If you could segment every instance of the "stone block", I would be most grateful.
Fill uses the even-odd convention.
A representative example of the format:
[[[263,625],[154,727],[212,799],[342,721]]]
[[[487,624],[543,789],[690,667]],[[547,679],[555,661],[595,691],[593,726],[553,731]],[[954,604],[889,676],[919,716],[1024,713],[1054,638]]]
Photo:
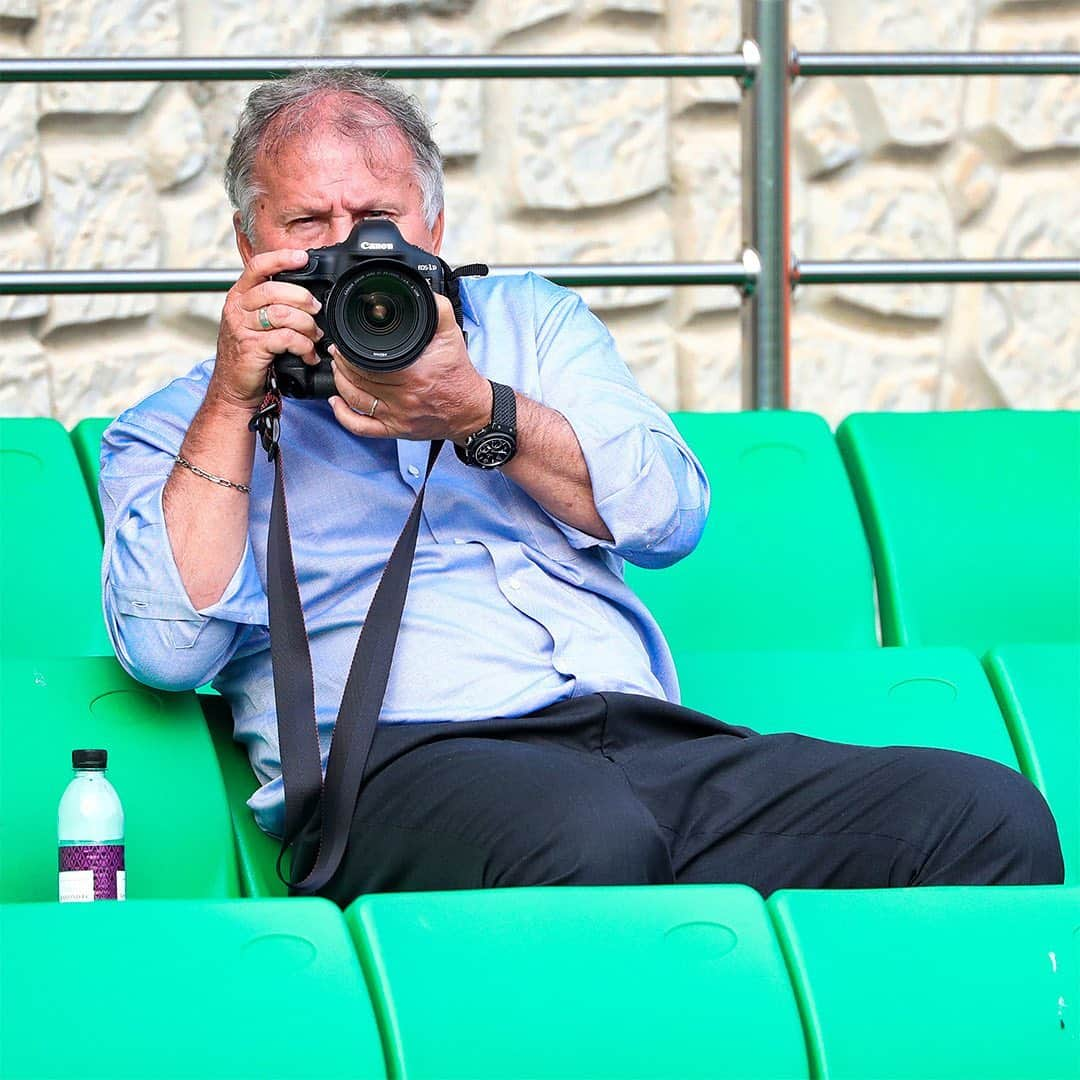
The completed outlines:
[[[968,51],[973,47],[976,7],[970,0],[876,0],[870,5],[857,0],[836,0],[829,6],[835,41],[842,41],[845,52],[899,52]],[[903,146],[930,146],[949,141],[959,130],[964,80],[958,77],[913,77],[887,77],[852,80],[852,93],[861,104],[861,119],[881,140]]]
[[[741,174],[739,132],[734,126],[689,127],[677,123],[673,151],[675,182],[675,215],[672,223],[677,257],[680,261],[724,261],[738,258],[741,246]],[[681,286],[678,292],[678,308],[681,319],[687,319],[700,311],[737,309],[740,301],[738,292],[729,286]]]
[[[973,79],[968,93],[965,120],[969,129],[978,130],[995,145],[1003,147],[1009,156],[1047,150],[1070,150],[1080,147],[1080,79],[1073,77],[1021,76],[1010,75]],[[1080,20],[1075,19],[1069,24],[1060,24],[1033,16],[1028,22],[987,23],[980,30],[979,48],[988,51],[1031,52],[1080,50]]]
[[[451,79],[447,80],[419,80],[405,87],[418,98],[431,122],[434,137],[445,158],[474,157],[483,149],[483,85],[476,79]],[[468,55],[484,52],[489,42],[478,34],[457,28],[452,32],[430,19],[418,20],[414,30],[412,52],[425,55],[462,55],[462,63],[468,63]]]
[[[37,18],[39,13],[39,0],[0,0],[0,17],[20,20]]]
[[[71,334],[63,344],[50,345],[48,352],[53,398],[54,415],[67,427],[88,416],[115,416],[207,358],[207,349],[196,340],[157,330],[143,333],[127,331],[113,334],[108,341],[71,340]]]
[[[957,223],[963,225],[985,209],[993,199],[997,189],[999,177],[997,168],[985,151],[974,142],[960,141],[954,145],[942,163],[940,175],[947,200]]]
[[[201,114],[188,93],[177,84],[163,86],[144,115],[135,137],[145,156],[148,170],[157,189],[162,191],[191,178],[206,164],[207,148]]]
[[[42,269],[46,267],[44,246],[39,235],[25,225],[17,224],[12,227],[0,230],[0,265],[7,271]],[[0,296],[0,322],[34,318],[45,314],[49,307],[49,298],[45,295],[4,295]]]
[[[171,268],[233,268],[238,278],[242,270],[242,262],[236,247],[232,223],[232,211],[221,184],[214,178],[204,175],[197,182],[178,193],[163,195],[160,200],[162,218],[168,222],[183,221],[184,229],[171,228],[166,231],[164,261]],[[160,300],[160,314],[171,322],[182,322],[185,316],[203,320],[216,331],[224,301],[224,293],[180,293],[164,295]]]
[[[42,181],[37,123],[38,113],[38,87],[33,84],[11,84],[0,87],[0,166],[0,214],[35,204],[41,199]]]
[[[850,170],[824,183],[812,185],[807,189],[808,215],[811,224],[813,258],[825,260],[934,259],[953,257],[956,251],[955,230],[947,199],[934,178],[914,169],[881,165]],[[944,317],[950,300],[947,285],[919,283],[899,285],[848,285],[816,287],[857,306],[884,315],[933,320]]]
[[[1001,284],[986,287],[981,308],[979,358],[982,366],[1009,406],[1030,409],[1080,408],[1080,307],[1077,303],[1075,283]],[[1075,257],[1080,250],[1080,192],[1062,178],[1059,186],[1037,191],[1024,200],[1005,230],[999,255],[1013,258],[1050,258]]]
[[[47,0],[40,0],[40,16],[32,36],[36,54],[53,58],[76,57],[101,57],[105,58],[173,56],[179,53],[181,42],[178,10],[174,0]],[[44,83],[41,90],[42,113],[135,113],[144,107],[156,88],[156,83],[127,82],[123,83]]]
[[[738,51],[743,35],[739,15],[739,5],[728,0],[681,0],[670,5],[669,23],[672,51],[690,53],[722,53]],[[740,99],[740,90],[735,80],[727,77],[685,77],[672,80],[673,105],[676,112],[700,103],[737,104]],[[818,51],[825,45],[827,26],[822,0],[792,0],[790,36],[792,46],[804,52]]]
[[[47,236],[49,264],[54,269],[125,269],[152,268],[160,266],[160,230],[153,186],[141,156],[121,147],[111,151],[101,140],[82,142],[72,139],[45,147],[46,181],[42,228]],[[155,309],[155,297],[150,294],[101,294],[97,295],[61,295],[53,298],[46,331],[67,325],[148,314]]]
[[[494,209],[490,201],[484,198],[485,181],[479,177],[448,179],[445,185],[445,227],[441,256],[453,266],[476,262],[495,264],[500,258],[496,242]]]
[[[477,0],[330,0],[330,13],[334,16],[349,17],[353,15],[396,12],[403,14],[423,12],[439,15],[459,14],[472,10]]]
[[[494,4],[488,16],[488,22],[498,40],[526,29],[565,15],[575,10],[576,6],[575,0],[516,0],[511,4]]]
[[[191,56],[308,56],[320,53],[327,22],[323,3],[298,3],[293,0],[261,0],[256,5],[247,0],[180,0],[183,16],[183,42],[185,54]]]
[[[676,340],[680,379],[680,408],[696,411],[739,411],[742,407],[742,387],[741,335],[738,316],[728,315],[678,332]]]
[[[637,381],[646,394],[665,410],[671,411],[678,408],[679,397],[674,342],[668,319],[661,307],[652,314],[638,312],[610,313],[604,319],[622,356],[632,371]]]
[[[519,205],[531,209],[573,209],[617,204],[658,190],[668,183],[667,153],[668,131],[667,91],[662,79],[592,78],[594,79],[515,81],[508,96],[510,109],[506,129],[512,132],[511,173]],[[624,37],[609,42],[606,36],[597,35],[589,37],[592,51],[649,51],[648,43],[628,41]],[[562,42],[567,51],[591,51],[569,40]]]
[[[586,15],[591,16],[611,13],[618,14],[622,13],[659,15],[665,12],[665,0],[583,0],[582,9]]]
[[[36,339],[22,332],[8,333],[0,331],[0,417],[39,417],[52,415],[49,372],[44,349]]]
[[[792,328],[791,357],[791,408],[822,414],[834,429],[846,416],[858,411],[927,411],[934,408],[940,389],[943,350],[941,336],[935,332],[915,337],[891,336],[870,328],[854,328],[809,312],[795,312]]]
[[[586,222],[557,218],[545,223],[528,225],[508,224],[499,230],[499,263],[534,265],[538,264],[623,262],[628,263],[670,262],[675,259],[671,224],[664,212],[654,208],[646,208],[599,221]],[[671,296],[670,286],[605,286],[579,289],[591,308],[598,311],[655,304]]]
[[[861,152],[861,138],[851,106],[835,80],[827,79],[814,79],[800,97],[793,108],[792,123],[793,140],[803,176],[814,177],[829,173],[858,158]]]

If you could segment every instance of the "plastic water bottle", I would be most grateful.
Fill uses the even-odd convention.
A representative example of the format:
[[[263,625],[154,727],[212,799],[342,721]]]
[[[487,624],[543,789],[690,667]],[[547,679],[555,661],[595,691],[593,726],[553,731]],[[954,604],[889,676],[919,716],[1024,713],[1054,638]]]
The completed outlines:
[[[106,750],[98,749],[72,750],[72,763],[75,774],[63,793],[58,810],[59,872],[59,901],[64,902],[82,902],[125,899],[124,814],[118,794],[105,775],[108,757]]]

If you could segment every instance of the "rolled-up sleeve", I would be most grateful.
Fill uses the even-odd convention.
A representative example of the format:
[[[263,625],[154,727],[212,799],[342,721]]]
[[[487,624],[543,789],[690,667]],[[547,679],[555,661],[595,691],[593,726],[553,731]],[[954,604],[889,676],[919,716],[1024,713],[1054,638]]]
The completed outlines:
[[[574,429],[588,467],[596,508],[614,540],[606,543],[551,517],[575,548],[600,546],[643,568],[670,566],[693,550],[702,535],[709,507],[709,489],[705,474],[668,415],[641,390],[619,353],[611,334],[577,295],[537,279],[535,288],[554,300],[538,327],[537,344],[543,403],[561,413]]]
[[[249,541],[241,560],[220,600],[209,608],[195,609],[186,593],[167,534],[162,505],[162,493],[182,437],[182,430],[171,431],[169,424],[148,427],[123,416],[106,431],[103,442],[99,489],[104,520],[103,603],[107,627],[119,660],[130,674],[144,683],[166,690],[192,689],[212,679],[235,653],[248,627],[267,624],[266,599]]]

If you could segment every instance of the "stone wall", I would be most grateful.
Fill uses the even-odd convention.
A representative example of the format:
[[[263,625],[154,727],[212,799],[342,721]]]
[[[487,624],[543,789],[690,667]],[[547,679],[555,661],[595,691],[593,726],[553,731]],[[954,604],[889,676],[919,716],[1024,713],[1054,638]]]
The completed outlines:
[[[447,160],[448,258],[504,263],[735,258],[740,243],[736,85],[729,79],[600,80],[410,83],[431,112]],[[968,79],[819,79],[796,84],[792,107],[794,251],[805,258],[1080,256],[1080,79],[1012,77]],[[0,264],[7,268],[236,267],[238,263],[219,174],[245,84],[131,84],[0,86]],[[735,0],[49,0],[0,0],[0,48],[6,56],[349,55],[468,53],[728,51],[738,44]],[[792,331],[792,406],[818,411],[834,422],[855,409],[1080,408],[1080,296],[1075,285],[937,286],[819,286],[797,294]],[[54,415],[69,425],[83,416],[114,413],[212,352],[221,296],[220,295],[0,297],[0,415]],[[1080,49],[1080,5],[1074,0],[793,0],[793,44],[804,50],[1021,49]],[[738,296],[726,287],[589,290],[646,389],[667,408],[739,408]]]

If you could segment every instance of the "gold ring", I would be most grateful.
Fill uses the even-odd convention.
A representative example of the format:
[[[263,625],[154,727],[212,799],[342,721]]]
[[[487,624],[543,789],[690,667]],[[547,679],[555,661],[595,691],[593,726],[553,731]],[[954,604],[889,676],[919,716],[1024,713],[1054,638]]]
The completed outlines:
[[[275,327],[270,318],[266,307],[264,306],[259,308],[257,313],[260,325],[263,330],[270,330],[275,328]]]
[[[367,413],[367,417],[374,417],[375,412],[377,408],[380,403],[380,399],[374,398],[370,408]]]

